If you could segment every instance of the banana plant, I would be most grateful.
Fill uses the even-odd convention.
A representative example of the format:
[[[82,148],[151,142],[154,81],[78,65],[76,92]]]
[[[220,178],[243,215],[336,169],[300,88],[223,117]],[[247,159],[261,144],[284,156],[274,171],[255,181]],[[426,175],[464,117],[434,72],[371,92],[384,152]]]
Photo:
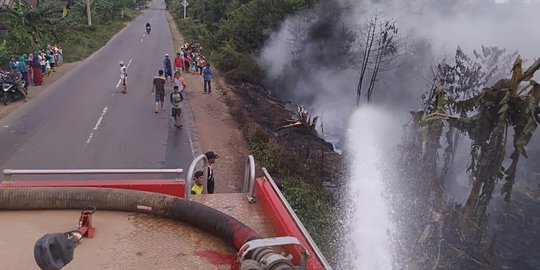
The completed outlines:
[[[2,40],[4,41],[0,42],[0,59],[4,59],[5,56],[8,55],[7,48],[6,44],[7,44],[6,40]]]
[[[499,192],[508,203],[511,199],[512,188],[516,180],[517,165],[521,157],[527,158],[526,147],[529,143],[540,122],[540,84],[532,79],[534,74],[540,67],[540,58],[524,71],[521,58],[518,54],[512,66],[512,74],[510,78],[500,80],[492,86],[484,88],[470,95],[458,95],[451,89],[440,86],[433,90],[423,111],[416,112],[417,116],[413,118],[415,128],[422,130],[414,134],[421,134],[422,138],[411,140],[422,141],[421,153],[425,174],[430,176],[423,185],[430,184],[434,189],[435,198],[444,199],[440,190],[454,150],[453,132],[458,131],[471,139],[470,160],[467,170],[471,186],[467,199],[462,208],[458,226],[460,232],[465,233],[468,228],[475,228],[477,240],[482,239],[487,223],[488,207],[499,181],[505,181]],[[444,151],[443,166],[437,166],[438,151],[441,147],[442,136],[446,137],[446,147]],[[507,143],[511,139],[513,144],[512,152],[509,156],[511,163],[507,168],[504,167],[507,155]],[[513,139],[508,136],[508,129],[513,129]],[[443,125],[448,132],[443,133]],[[436,168],[443,168],[439,173]]]
[[[32,36],[33,45],[39,46],[44,37],[48,34],[50,34],[54,37],[58,36],[55,30],[59,25],[63,24],[62,18],[62,8],[59,2],[55,1],[48,1],[38,0],[34,7],[25,0],[15,0],[14,5],[6,7],[7,13],[11,27],[11,29],[22,29]],[[22,41],[14,41],[19,43]]]

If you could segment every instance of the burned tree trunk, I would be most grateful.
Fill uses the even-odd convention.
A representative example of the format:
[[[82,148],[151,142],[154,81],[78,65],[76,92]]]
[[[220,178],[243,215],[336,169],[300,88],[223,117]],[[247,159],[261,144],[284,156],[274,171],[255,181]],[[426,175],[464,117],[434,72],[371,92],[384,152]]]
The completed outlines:
[[[360,66],[359,77],[356,93],[356,106],[360,104],[364,80],[367,70],[371,70],[371,76],[366,94],[367,102],[370,102],[377,78],[380,71],[382,71],[383,66],[387,66],[398,54],[404,42],[398,38],[398,29],[395,24],[394,20],[379,19],[379,15],[373,15],[363,27],[361,31],[365,33],[365,35],[360,44],[362,61]]]
[[[291,120],[287,120],[287,121],[292,123],[280,127],[274,130],[276,132],[284,129],[293,128],[302,128],[308,132],[315,133],[316,133],[316,127],[318,119],[318,115],[312,119],[309,115],[308,111],[306,110],[304,106],[298,106],[297,111],[297,118],[299,119]]]

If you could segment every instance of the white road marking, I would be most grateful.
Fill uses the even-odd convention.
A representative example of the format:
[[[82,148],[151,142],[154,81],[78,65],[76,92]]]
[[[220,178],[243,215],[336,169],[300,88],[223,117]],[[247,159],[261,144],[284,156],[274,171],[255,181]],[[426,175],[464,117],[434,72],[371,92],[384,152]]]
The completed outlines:
[[[87,146],[90,142],[93,136],[94,132],[93,132],[89,135],[89,139],[88,137],[86,144]]]
[[[86,142],[86,145],[88,145],[91,141],[93,137],[95,131],[98,130],[99,127],[108,109],[108,106],[106,106],[103,110],[101,115],[98,120],[95,126],[89,136]]]
[[[142,37],[140,40],[141,44],[143,41]]]
[[[196,156],[194,146],[194,144],[191,136],[191,132],[188,131],[187,134],[188,132],[188,137],[189,141],[192,154],[193,160]]]
[[[2,126],[5,128],[6,128],[10,127],[7,125]]]

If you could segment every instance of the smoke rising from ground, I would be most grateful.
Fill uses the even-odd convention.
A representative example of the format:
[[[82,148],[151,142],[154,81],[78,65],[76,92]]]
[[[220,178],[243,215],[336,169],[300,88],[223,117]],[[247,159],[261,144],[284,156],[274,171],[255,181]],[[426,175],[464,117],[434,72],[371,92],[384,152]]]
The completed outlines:
[[[348,140],[357,144],[348,144],[347,156],[351,158],[351,174],[360,175],[350,180],[353,194],[365,196],[365,190],[355,189],[354,185],[365,188],[366,182],[358,181],[362,173],[375,173],[373,169],[366,169],[376,154],[369,154],[372,146],[364,136],[373,135],[370,125],[355,118],[365,114],[365,106],[358,110],[355,103],[359,72],[351,63],[361,50],[354,37],[360,32],[360,26],[375,14],[396,20],[400,35],[406,39],[406,44],[388,70],[381,73],[377,81],[372,99],[379,109],[368,113],[375,120],[380,110],[391,115],[393,125],[399,127],[410,119],[408,111],[421,108],[421,97],[432,85],[432,68],[445,59],[449,62],[453,61],[458,45],[468,56],[473,57],[473,50],[481,50],[482,45],[505,48],[508,55],[517,50],[525,61],[523,65],[525,70],[540,54],[540,18],[537,14],[540,9],[540,1],[511,1],[502,5],[486,0],[375,0],[371,1],[329,0],[310,10],[287,19],[279,30],[271,37],[259,56],[259,62],[267,68],[268,76],[266,84],[271,92],[281,98],[306,107],[312,116],[322,116],[325,139],[335,144],[339,149],[344,149],[346,133],[350,136]],[[460,148],[456,150],[454,166],[450,169],[445,186],[445,197],[460,204],[466,201],[470,185],[466,169],[469,160],[470,142],[465,136],[461,136]],[[540,135],[538,131],[527,148],[537,155],[521,161],[515,189],[530,178],[529,172],[538,168]],[[400,233],[409,237],[401,243],[395,244],[400,251],[409,248],[408,244],[416,242],[418,232],[406,227],[410,220],[406,220],[391,238],[400,242]],[[373,218],[373,222],[387,221],[387,217],[371,216],[370,209],[357,208],[352,219]],[[362,242],[366,239],[384,245],[387,235],[377,234],[382,239],[371,239],[357,231],[351,230],[351,238]],[[366,232],[386,233],[386,226],[374,226],[368,222],[359,225],[370,227]],[[528,243],[522,247],[513,245],[506,247],[512,255],[531,249]],[[366,183],[373,189],[366,193],[379,195],[379,183]],[[507,238],[528,239],[527,235],[512,232]],[[395,179],[399,183],[410,184],[409,189],[416,188],[413,180]],[[374,262],[368,258],[357,256],[362,261],[350,260],[358,264]],[[384,141],[388,145],[397,145],[399,134],[395,138]],[[362,246],[351,251],[367,254],[371,251],[361,249],[369,246]],[[502,199],[494,197],[494,206],[502,204]],[[394,262],[398,269],[407,269],[401,262]],[[503,75],[510,78],[512,72],[509,68]],[[402,210],[391,218],[402,215]],[[394,211],[395,201],[389,208]],[[389,260],[401,260],[395,256]],[[408,204],[417,209],[418,205]],[[386,177],[380,181],[390,181]],[[357,63],[362,59],[355,58]],[[399,133],[397,129],[391,132]]]
[[[312,116],[318,115],[323,117],[324,132],[323,136],[341,148],[348,120],[355,108],[356,89],[358,82],[358,71],[350,66],[350,62],[360,50],[353,36],[361,29],[360,25],[366,22],[372,15],[377,14],[396,21],[400,36],[407,39],[399,57],[378,77],[373,96],[373,102],[397,112],[405,121],[408,117],[407,110],[420,108],[420,95],[428,89],[432,77],[431,68],[444,59],[452,60],[458,45],[471,57],[474,49],[479,50],[483,44],[505,48],[508,52],[519,51],[523,58],[530,60],[525,66],[540,54],[538,47],[540,36],[540,17],[536,14],[540,7],[540,1],[531,1],[525,4],[518,0],[503,4],[496,4],[492,1],[443,1],[427,0],[405,1],[396,0],[370,1],[332,0],[303,13],[290,18],[284,22],[282,28],[271,37],[259,57],[260,63],[268,69],[268,85],[271,91],[278,96],[308,108]]]

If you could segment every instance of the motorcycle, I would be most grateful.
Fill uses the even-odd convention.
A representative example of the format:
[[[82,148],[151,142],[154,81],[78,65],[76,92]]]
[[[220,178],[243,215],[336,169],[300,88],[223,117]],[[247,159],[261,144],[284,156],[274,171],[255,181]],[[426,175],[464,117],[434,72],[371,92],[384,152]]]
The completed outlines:
[[[3,96],[2,98],[4,105],[8,105],[11,102],[25,98],[23,94],[19,91],[19,88],[23,86],[14,81],[14,79],[5,74],[1,74],[0,77],[0,82],[2,86],[2,92]],[[26,95],[28,92],[27,88],[23,87],[23,91],[24,91]]]
[[[150,34],[151,28],[150,26],[147,26],[146,29],[147,34]]]

